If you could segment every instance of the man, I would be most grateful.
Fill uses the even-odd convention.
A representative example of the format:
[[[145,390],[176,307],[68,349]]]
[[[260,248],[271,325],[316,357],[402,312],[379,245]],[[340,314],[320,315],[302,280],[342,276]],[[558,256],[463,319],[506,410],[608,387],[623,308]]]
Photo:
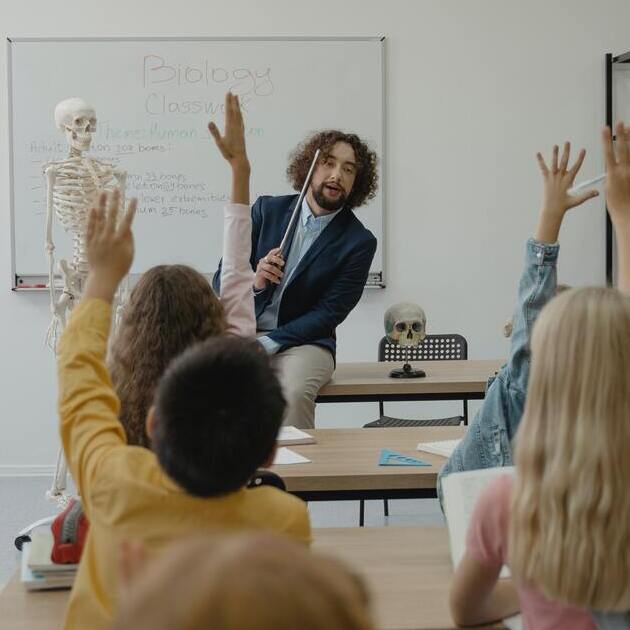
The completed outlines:
[[[314,427],[315,398],[321,386],[328,382],[333,372],[336,347],[335,328],[346,318],[361,296],[376,248],[376,240],[373,234],[361,224],[352,211],[375,196],[378,182],[377,157],[356,135],[330,130],[315,134],[298,147],[291,158],[287,174],[295,190],[301,190],[316,150],[320,149],[321,153],[284,258],[278,249],[299,196],[259,197],[252,209],[252,254],[250,262],[255,271],[254,290],[259,341],[273,358],[288,404],[285,423],[304,428]],[[219,293],[221,264],[212,285]]]

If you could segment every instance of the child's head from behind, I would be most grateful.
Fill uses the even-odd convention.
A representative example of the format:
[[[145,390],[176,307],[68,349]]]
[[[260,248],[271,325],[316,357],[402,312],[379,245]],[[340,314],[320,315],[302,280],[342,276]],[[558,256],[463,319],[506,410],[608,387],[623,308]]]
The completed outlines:
[[[143,274],[131,292],[117,335],[112,344],[109,366],[113,381],[121,402],[120,418],[130,444],[149,447],[149,440],[145,430],[145,421],[158,380],[171,360],[194,343],[224,332],[226,327],[223,309],[206,278],[192,268],[182,265],[162,265],[151,268]]]
[[[613,289],[586,288],[570,290],[558,296],[547,305],[536,322],[532,338],[532,363],[525,410],[516,441],[517,478],[514,492],[510,531],[510,553],[512,570],[519,578],[535,583],[551,598],[600,609],[630,608],[630,501],[627,489],[630,470],[630,298]]]
[[[151,564],[150,569],[142,572],[126,591],[114,629],[133,628],[140,630],[199,630],[210,628],[217,630],[292,630],[297,627],[303,630],[372,630],[367,592],[361,580],[336,560],[313,553],[301,545],[272,534],[249,533],[216,536],[177,543]]]
[[[152,447],[165,472],[189,493],[198,496],[214,496],[234,491],[244,486],[259,467],[267,463],[273,453],[285,408],[285,403],[280,384],[270,365],[269,359],[256,341],[225,335],[206,340],[187,350],[170,364],[157,386],[151,424]]]

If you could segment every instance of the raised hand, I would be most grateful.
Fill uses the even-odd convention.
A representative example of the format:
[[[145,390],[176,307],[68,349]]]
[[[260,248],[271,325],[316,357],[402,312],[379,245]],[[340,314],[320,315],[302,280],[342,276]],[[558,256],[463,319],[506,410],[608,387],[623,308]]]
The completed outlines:
[[[223,157],[233,166],[240,166],[249,165],[246,151],[246,147],[244,133],[244,125],[238,96],[228,92],[225,97],[225,132],[223,136],[214,122],[208,123],[208,128],[213,138]]]
[[[552,243],[556,242],[564,215],[569,209],[573,208],[598,195],[598,190],[589,190],[577,195],[571,195],[567,192],[573,185],[575,178],[581,167],[586,154],[584,149],[580,150],[578,157],[574,164],[569,169],[570,149],[570,142],[565,142],[562,155],[559,161],[559,148],[556,144],[552,150],[552,155],[549,167],[540,153],[536,155],[543,179],[543,199],[538,226],[535,238],[541,242]]]
[[[134,242],[131,227],[137,207],[137,199],[131,198],[125,215],[118,221],[120,206],[120,193],[117,189],[110,193],[104,192],[100,194],[97,207],[93,207],[89,214],[86,237],[86,252],[90,268],[84,293],[84,297],[97,297],[108,301],[112,300],[120,282],[128,272],[132,263],[134,254]]]
[[[613,146],[611,131],[607,126],[602,133],[602,138],[606,170],[605,192],[608,209],[612,221],[617,224],[630,222],[630,128],[626,127],[623,122],[619,122],[615,127],[616,139],[616,152]]]
[[[231,202],[249,205],[249,186],[250,166],[247,155],[244,134],[244,125],[238,97],[229,92],[225,95],[225,133],[222,137],[214,121],[208,124],[208,128],[223,157],[229,162],[232,168],[232,185]]]
[[[269,251],[267,255],[259,260],[257,265],[254,282],[254,289],[260,291],[267,287],[269,282],[277,285],[281,282],[283,275],[282,267],[284,266],[285,262],[280,252],[280,248],[275,248]]]
[[[608,210],[616,231],[617,243],[617,285],[619,290],[630,296],[630,129],[625,127],[621,121],[615,127],[617,146],[614,150],[612,140],[610,128],[605,128],[602,133],[602,137],[606,169],[605,191]]]

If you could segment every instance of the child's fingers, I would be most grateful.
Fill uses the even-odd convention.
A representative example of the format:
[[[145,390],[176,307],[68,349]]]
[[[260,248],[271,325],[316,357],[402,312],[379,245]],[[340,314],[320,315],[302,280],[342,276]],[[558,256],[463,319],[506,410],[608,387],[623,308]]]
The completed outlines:
[[[630,162],[630,154],[628,144],[626,137],[624,123],[621,121],[617,123],[615,133],[616,131],[616,138],[617,156],[620,163],[626,163],[626,164]]]
[[[575,207],[599,195],[599,192],[596,190],[590,190],[577,195],[572,197],[571,207]]]
[[[233,98],[234,106],[234,119],[237,124],[242,127],[244,123],[243,124],[242,110],[241,112],[240,101],[238,95],[234,95],[234,100]]]
[[[217,147],[222,155],[225,159],[229,159],[230,156],[228,150],[226,149],[224,141],[218,129],[215,124],[212,122],[208,124],[208,128],[214,140]]]
[[[94,237],[99,237],[102,233],[107,203],[107,193],[104,191],[100,193],[98,201],[98,206],[94,210],[95,217],[94,226]]]
[[[105,232],[109,234],[113,234],[116,228],[120,201],[120,192],[117,187],[109,196],[105,227]]]
[[[94,237],[97,219],[97,209],[93,206],[89,211],[87,224],[86,235],[86,240],[89,244]]]
[[[214,122],[210,122],[208,125],[209,132],[210,132],[217,146],[223,154],[224,148],[223,139],[220,132],[218,128]]]
[[[230,128],[233,121],[234,115],[233,100],[233,96],[231,92],[227,92],[225,96],[225,123],[226,131]]]
[[[558,145],[554,145],[552,150],[551,171],[553,173],[557,173],[558,169],[558,159],[559,149]]]
[[[615,156],[612,143],[612,135],[610,127],[605,127],[602,132],[602,142],[603,150],[605,161],[607,171],[613,168],[616,164]]]
[[[549,173],[549,171],[545,161],[541,153],[537,151],[536,156],[539,166],[539,167],[543,175],[543,176],[547,176]]]
[[[560,172],[564,172],[567,170],[570,152],[570,145],[569,141],[564,143],[563,151],[559,167]]]
[[[570,169],[569,173],[571,177],[571,181],[572,183],[580,169],[582,165],[585,158],[586,153],[585,149],[581,149],[579,153],[576,161],[572,168]]]
[[[221,141],[221,135],[215,123],[213,122],[209,122],[208,124],[208,128],[213,138],[218,145]]]
[[[125,234],[130,231],[136,213],[137,207],[137,198],[133,197],[130,200],[125,214],[120,224],[119,229],[119,234]]]

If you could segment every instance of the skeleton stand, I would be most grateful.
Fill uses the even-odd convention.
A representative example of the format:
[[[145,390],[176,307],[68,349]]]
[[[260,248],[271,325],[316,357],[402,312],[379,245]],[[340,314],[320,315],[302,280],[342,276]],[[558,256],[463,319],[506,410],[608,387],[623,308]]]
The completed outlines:
[[[393,378],[417,378],[426,377],[426,372],[423,370],[417,370],[413,368],[409,362],[410,355],[411,351],[411,346],[407,346],[407,355],[405,363],[402,368],[398,368],[391,370],[389,376]]]

